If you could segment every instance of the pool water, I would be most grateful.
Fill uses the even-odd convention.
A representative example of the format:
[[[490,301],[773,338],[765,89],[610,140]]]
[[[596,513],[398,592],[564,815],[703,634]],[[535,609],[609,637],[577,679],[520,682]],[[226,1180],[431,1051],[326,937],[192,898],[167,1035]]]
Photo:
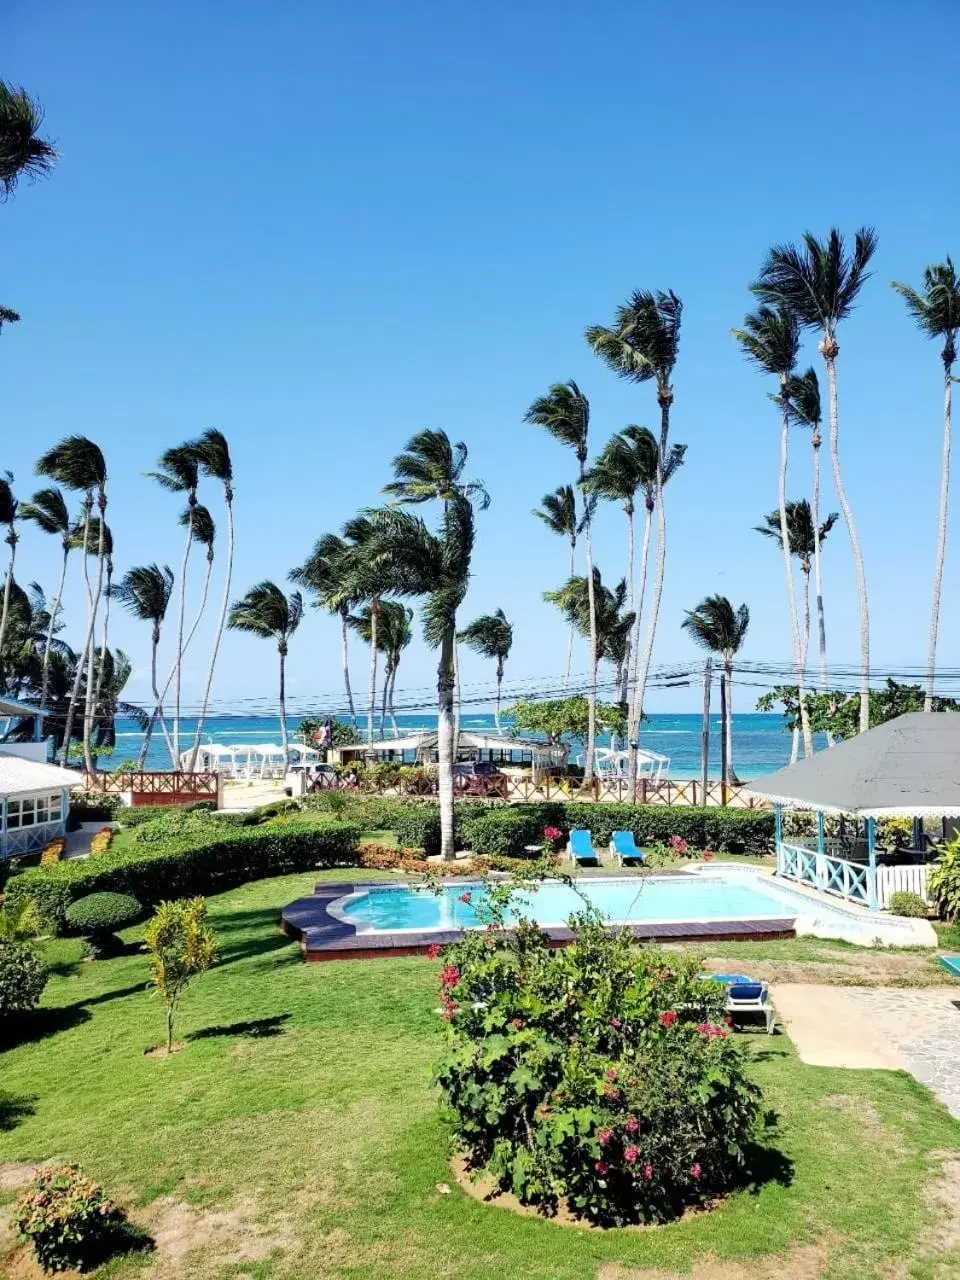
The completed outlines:
[[[549,882],[518,892],[505,920],[509,923],[523,915],[543,925],[563,926],[572,914],[584,910],[583,894],[611,923],[719,921],[796,917],[804,905],[786,891],[735,875],[716,874],[678,877],[612,878],[584,878],[578,881],[580,894],[561,883]],[[461,883],[443,886],[439,893],[414,886],[371,886],[341,901],[337,914],[360,932],[387,932],[479,928],[490,921],[484,909],[487,891],[482,885]],[[467,903],[460,899],[465,893],[471,898]]]

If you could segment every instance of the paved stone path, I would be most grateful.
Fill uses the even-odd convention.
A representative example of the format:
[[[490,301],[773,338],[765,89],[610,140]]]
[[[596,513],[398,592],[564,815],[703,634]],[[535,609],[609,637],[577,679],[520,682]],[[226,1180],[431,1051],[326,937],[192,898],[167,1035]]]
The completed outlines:
[[[835,987],[799,984],[774,986],[772,993],[776,1008],[803,1061],[816,1065],[906,1070],[932,1090],[955,1116],[960,1117],[960,985],[922,989]]]

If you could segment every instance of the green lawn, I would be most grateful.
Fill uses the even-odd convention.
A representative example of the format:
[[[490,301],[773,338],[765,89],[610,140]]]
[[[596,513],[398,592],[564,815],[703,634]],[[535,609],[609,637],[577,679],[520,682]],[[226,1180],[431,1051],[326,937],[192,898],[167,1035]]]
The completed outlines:
[[[188,993],[177,1030],[188,1048],[166,1061],[143,1056],[162,1036],[162,1009],[145,988],[145,958],[136,952],[108,961],[79,964],[79,944],[64,939],[48,946],[57,971],[47,990],[38,1029],[47,1034],[0,1054],[0,1162],[32,1162],[55,1156],[81,1160],[159,1239],[156,1255],[116,1260],[103,1274],[124,1277],[142,1268],[166,1275],[262,1280],[516,1277],[531,1280],[656,1280],[690,1271],[699,1280],[769,1280],[778,1275],[869,1280],[884,1276],[929,1280],[960,1275],[960,1251],[945,1252],[934,1188],[945,1153],[960,1157],[960,1128],[930,1095],[907,1075],[804,1067],[784,1036],[745,1035],[753,1072],[776,1119],[767,1134],[762,1181],[714,1211],[665,1228],[604,1233],[563,1227],[476,1202],[456,1188],[442,1195],[437,1184],[451,1183],[446,1136],[430,1084],[430,1066],[439,1046],[433,964],[422,958],[305,965],[275,927],[280,906],[309,890],[315,874],[250,884],[211,900],[209,920],[218,938],[220,963]],[[709,1256],[740,1260],[734,1269],[714,1269]]]

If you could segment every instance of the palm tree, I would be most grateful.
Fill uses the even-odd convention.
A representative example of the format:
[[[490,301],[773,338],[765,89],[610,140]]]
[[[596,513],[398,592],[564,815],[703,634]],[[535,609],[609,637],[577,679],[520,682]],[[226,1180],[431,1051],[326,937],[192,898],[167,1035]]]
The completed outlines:
[[[560,486],[552,493],[545,495],[541,501],[541,507],[533,510],[532,514],[542,521],[553,533],[567,538],[570,550],[569,577],[573,577],[576,569],[575,558],[577,539],[595,509],[595,498],[589,498],[583,514],[578,517],[576,498],[573,485]],[[568,688],[571,672],[574,629],[572,625],[569,630],[563,690]]]
[[[625,609],[628,591],[626,579],[621,579],[612,590],[603,584],[599,568],[593,567],[593,596],[595,603],[598,660],[609,660],[614,668],[614,685],[617,699],[622,688],[630,633],[635,620],[633,611]],[[545,592],[543,598],[557,606],[578,633],[585,636],[589,633],[590,617],[590,595],[585,577],[573,576],[557,591]]]
[[[393,687],[402,651],[411,641],[413,611],[400,603],[388,600],[380,602],[378,614],[376,642],[378,650],[385,658],[384,681],[381,698],[380,723],[380,733],[383,738],[388,708],[394,733],[399,734],[393,706]],[[373,610],[370,604],[363,606],[356,615],[350,615],[347,620],[349,626],[357,632],[366,643],[371,643],[373,634]]]
[[[785,502],[785,511],[788,534],[789,553],[799,560],[803,575],[804,591],[804,615],[801,636],[801,669],[806,669],[811,629],[810,592],[810,578],[814,555],[819,556],[820,546],[839,518],[839,513],[830,513],[820,526],[814,524],[810,503],[806,499]],[[783,543],[781,512],[779,508],[764,517],[764,525],[754,527],[756,531],[774,540],[782,549]],[[798,753],[798,728],[794,727],[791,757],[791,764],[796,761]],[[821,626],[822,622],[822,598],[819,602]]]
[[[126,572],[123,577],[113,588],[113,597],[136,618],[151,623],[151,685],[154,701],[141,747],[138,763],[140,771],[144,768],[154,727],[158,717],[163,724],[162,698],[158,688],[157,660],[162,624],[166,615],[174,583],[174,575],[169,566],[160,567],[155,564],[135,567]]]
[[[723,782],[734,785],[738,781],[733,765],[732,742],[732,685],[734,657],[743,644],[749,624],[750,614],[746,604],[742,604],[735,610],[728,598],[720,595],[713,595],[703,599],[693,611],[688,612],[682,625],[700,646],[723,657],[724,669],[721,676],[721,713],[725,747],[725,765]]]
[[[663,496],[664,480],[663,469],[670,455],[669,444],[670,415],[674,397],[672,378],[678,354],[683,304],[673,291],[635,291],[627,301],[616,310],[613,326],[589,326],[585,336],[594,353],[618,376],[636,383],[654,381],[661,418],[654,501],[657,520],[657,555],[651,602],[643,653],[637,677],[631,719],[633,731],[629,739],[628,769],[631,782],[632,800],[636,801],[637,773],[637,744],[642,721],[645,690],[651,662],[662,594],[666,551],[666,526]]]
[[[791,552],[786,507],[786,486],[790,419],[789,412],[788,383],[796,365],[800,336],[799,321],[786,306],[771,307],[763,305],[745,317],[743,329],[734,329],[733,334],[747,359],[764,372],[776,376],[780,388],[774,399],[780,409],[780,442],[778,482],[780,539],[790,622],[795,676],[797,684],[805,755],[813,755],[813,744],[806,698],[803,652],[790,557]]]
[[[368,638],[370,651],[367,726],[367,742],[373,742],[376,707],[376,690],[379,647],[378,634],[379,620],[386,579],[374,525],[367,513],[362,513],[345,522],[342,528],[345,551],[341,562],[342,576],[338,601],[369,602],[369,624]]]
[[[194,539],[194,511],[197,505],[197,489],[199,482],[200,459],[194,443],[188,442],[165,450],[158,462],[158,471],[147,473],[149,477],[155,479],[161,487],[169,491],[186,494],[187,505],[180,517],[180,523],[187,529],[180,574],[176,648],[171,673],[174,684],[174,700],[172,746],[172,768],[177,771],[180,767],[180,725],[181,691],[188,562]]]
[[[303,564],[290,571],[289,580],[315,594],[314,606],[339,616],[341,628],[341,664],[347,702],[351,722],[355,727],[357,720],[349,673],[348,622],[351,609],[359,602],[343,596],[343,588],[348,570],[346,556],[348,549],[346,542],[335,534],[325,534],[316,542],[312,551]]]
[[[74,687],[64,720],[64,734],[62,742],[63,762],[67,759],[80,688],[86,665],[85,726],[87,722],[86,703],[93,695],[94,634],[99,604],[103,589],[105,552],[107,495],[107,471],[104,456],[98,446],[86,437],[75,435],[66,438],[42,456],[36,465],[37,473],[51,478],[67,489],[83,493],[81,509],[82,549],[82,563],[88,603],[87,629],[84,646],[74,672]],[[97,508],[99,520],[97,535],[97,572],[95,585],[91,586],[87,562],[87,553],[90,547],[90,523],[94,504]],[[92,770],[92,757],[89,740],[85,735],[84,750],[86,767]]]
[[[588,400],[574,380],[565,383],[552,385],[545,396],[537,398],[526,412],[524,421],[544,428],[558,441],[573,450],[578,466],[578,484],[585,506],[585,542],[588,591],[590,596],[590,649],[588,687],[588,727],[583,781],[589,785],[593,778],[595,738],[596,734],[597,670],[598,663],[596,617],[596,602],[593,597],[592,514],[586,488],[590,406]]]
[[[102,637],[99,653],[103,655],[109,655],[110,651],[107,646],[108,640],[111,593],[114,566],[112,533],[109,526],[104,526],[102,543],[105,569],[103,595],[104,605]],[[106,670],[102,660],[98,666],[92,697],[88,697],[85,704],[84,735],[84,742],[89,743],[94,727],[94,708],[99,705],[101,694],[101,685]],[[90,536],[100,544],[99,530],[100,518],[94,516],[90,526]]]
[[[929,338],[943,340],[940,357],[943,368],[944,390],[944,418],[939,501],[938,530],[928,643],[927,668],[924,711],[932,712],[940,607],[941,588],[947,530],[950,455],[951,451],[953,366],[957,358],[957,338],[960,331],[960,280],[951,259],[948,255],[945,262],[925,267],[922,289],[918,291],[903,283],[893,282],[892,286],[905,300],[908,310],[922,332]]]
[[[25,89],[0,80],[0,200],[12,195],[21,177],[38,178],[50,173],[58,158],[58,153],[52,144],[38,135],[43,121],[43,112],[39,103],[29,97]]]
[[[20,314],[10,308],[4,306],[0,306],[0,332],[2,332],[4,324],[18,323],[21,319]]]
[[[496,661],[496,686],[495,721],[498,732],[501,728],[500,717],[501,691],[505,662],[509,656],[513,640],[513,626],[508,621],[502,609],[498,608],[493,614],[480,616],[458,634],[458,640],[482,656]]]
[[[232,460],[226,437],[217,428],[210,428],[192,443],[202,474],[222,484],[227,518],[227,538],[226,565],[221,606],[205,683],[204,693],[187,771],[194,771],[211,692],[221,641],[227,618],[232,581],[235,541],[233,502],[234,497]]]
[[[830,456],[835,486],[851,545],[858,592],[861,662],[860,685],[860,733],[869,729],[870,662],[868,597],[862,552],[851,509],[844,488],[839,459],[839,420],[836,364],[839,348],[836,335],[839,322],[850,315],[862,286],[870,276],[867,268],[878,244],[874,229],[865,227],[856,232],[852,253],[848,253],[843,237],[834,227],[825,241],[818,241],[810,232],[804,234],[802,246],[782,244],[771,249],[752,290],[762,302],[788,308],[802,327],[821,331],[819,349],[825,363],[828,383]]]
[[[482,480],[463,481],[463,473],[468,457],[468,450],[464,441],[452,443],[444,430],[428,430],[420,432],[409,441],[404,452],[393,458],[394,480],[383,487],[383,492],[393,496],[396,501],[403,504],[419,504],[438,499],[445,502],[456,492],[472,498],[483,510],[489,506],[490,499]]]
[[[21,503],[20,518],[36,524],[43,532],[60,537],[62,552],[62,567],[55,600],[49,615],[48,630],[44,650],[40,699],[41,710],[46,708],[49,661],[54,632],[61,609],[69,556],[74,545],[73,530],[66,502],[61,489],[54,487],[49,487],[37,491],[29,502]]]
[[[278,649],[280,674],[279,691],[281,738],[285,766],[288,760],[288,741],[285,694],[285,663],[290,638],[297,629],[302,619],[303,605],[301,593],[295,590],[288,598],[277,585],[270,581],[263,581],[250,589],[242,599],[235,601],[231,607],[228,628],[247,632],[275,640]]]
[[[18,517],[18,503],[12,491],[13,475],[8,471],[0,475],[0,524],[5,525],[8,530],[4,539],[8,546],[9,551],[4,582],[2,606],[0,610],[0,650],[2,650],[8,620],[11,586],[13,582],[14,564],[18,537],[15,523]]]
[[[819,693],[827,693],[826,637],[822,587],[819,532],[820,528],[819,509],[821,480],[820,457],[822,416],[819,384],[815,370],[809,367],[802,375],[791,375],[786,384],[787,412],[792,424],[810,429],[813,454],[813,470],[811,512],[811,523],[814,539],[814,584],[818,622],[819,674]],[[830,733],[827,742],[832,745]]]

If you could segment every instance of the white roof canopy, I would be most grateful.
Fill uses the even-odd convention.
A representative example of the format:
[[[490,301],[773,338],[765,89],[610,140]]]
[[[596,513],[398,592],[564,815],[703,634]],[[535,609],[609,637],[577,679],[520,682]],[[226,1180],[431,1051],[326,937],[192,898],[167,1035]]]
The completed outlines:
[[[54,791],[64,788],[74,788],[81,785],[82,780],[79,774],[56,766],[31,760],[5,751],[0,747],[0,795],[8,796],[33,792]]]

